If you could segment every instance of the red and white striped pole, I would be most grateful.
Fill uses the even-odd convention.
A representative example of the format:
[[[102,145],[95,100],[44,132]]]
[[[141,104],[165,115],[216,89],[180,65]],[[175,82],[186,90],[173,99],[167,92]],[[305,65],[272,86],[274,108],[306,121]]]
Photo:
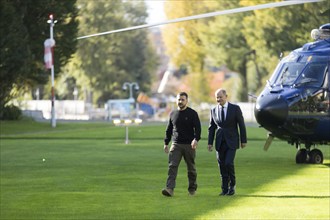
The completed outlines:
[[[56,22],[57,22],[54,18],[52,14],[49,15],[49,20],[46,22],[50,24],[50,39],[47,39],[44,44],[45,46],[45,58],[44,56],[45,61],[45,65],[47,69],[51,69],[51,82],[52,86],[51,91],[51,125],[52,127],[56,127],[55,107],[55,99],[54,80],[54,56],[53,49],[55,45],[55,41],[53,35],[53,28]]]

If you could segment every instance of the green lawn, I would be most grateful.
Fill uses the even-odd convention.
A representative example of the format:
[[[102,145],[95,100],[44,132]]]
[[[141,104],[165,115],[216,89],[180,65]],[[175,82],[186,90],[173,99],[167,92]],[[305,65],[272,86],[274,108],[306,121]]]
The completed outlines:
[[[232,219],[330,219],[330,153],[329,146],[320,146],[325,158],[323,165],[295,164],[296,149],[285,142],[275,140],[267,153],[262,150],[267,131],[257,127],[248,127],[248,147],[238,151],[236,156],[237,194],[232,197],[219,197],[220,188],[219,173],[214,152],[207,152],[207,125],[203,125],[203,133],[197,153],[198,189],[196,196],[188,196],[187,187],[186,167],[183,161],[180,168],[174,197],[169,198],[161,196],[161,190],[165,185],[167,174],[167,156],[163,151],[163,138],[166,124],[129,127],[130,144],[125,144],[125,127],[115,127],[109,123],[58,123],[56,128],[51,128],[50,123],[39,123],[31,121],[11,122],[1,121],[0,129],[1,163],[1,201],[0,218],[9,220],[20,219],[43,220],[54,219]]]

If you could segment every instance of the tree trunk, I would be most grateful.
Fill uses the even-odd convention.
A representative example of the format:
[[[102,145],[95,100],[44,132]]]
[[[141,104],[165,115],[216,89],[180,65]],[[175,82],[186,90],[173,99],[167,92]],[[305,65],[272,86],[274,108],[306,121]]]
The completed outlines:
[[[245,102],[249,101],[248,100],[248,90],[247,73],[247,61],[245,56],[240,67],[239,68],[239,72],[241,75],[242,85],[240,93],[240,101]]]

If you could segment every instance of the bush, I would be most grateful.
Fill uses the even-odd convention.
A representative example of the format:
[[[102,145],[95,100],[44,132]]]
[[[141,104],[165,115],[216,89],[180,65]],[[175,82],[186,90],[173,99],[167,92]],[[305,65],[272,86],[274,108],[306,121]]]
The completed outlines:
[[[18,107],[13,105],[8,105],[10,106],[5,106],[3,109],[3,110],[0,115],[0,120],[17,120],[21,118],[22,116],[22,112]]]

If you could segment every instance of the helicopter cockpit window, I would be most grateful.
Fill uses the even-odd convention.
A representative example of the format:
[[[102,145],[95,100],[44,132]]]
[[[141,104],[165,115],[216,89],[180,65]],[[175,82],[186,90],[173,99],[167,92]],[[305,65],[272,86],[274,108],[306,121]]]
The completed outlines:
[[[275,82],[273,83],[276,85],[289,86],[293,85],[293,84],[301,72],[304,66],[304,63],[285,63],[281,69],[281,71],[278,76]]]
[[[303,85],[315,87],[321,87],[324,81],[324,76],[326,71],[327,65],[326,63],[311,63],[306,67],[301,75],[300,75],[295,84],[298,86],[303,84]]]
[[[304,90],[306,95],[296,103],[290,106],[290,111],[303,114],[308,113],[315,114],[321,116],[328,116],[330,111],[329,94],[328,88],[329,84],[328,85],[329,80],[328,67],[327,62],[323,63],[311,63],[306,67],[297,80],[295,84],[297,86],[302,86],[306,89]]]

